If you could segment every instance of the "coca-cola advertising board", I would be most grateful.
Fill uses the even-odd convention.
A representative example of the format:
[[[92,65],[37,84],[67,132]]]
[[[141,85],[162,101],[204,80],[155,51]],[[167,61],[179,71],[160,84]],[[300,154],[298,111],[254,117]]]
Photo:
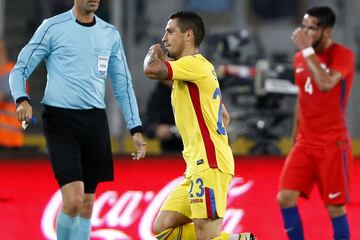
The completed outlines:
[[[134,161],[127,158],[115,159],[115,181],[100,184],[97,191],[92,220],[91,240],[116,240],[145,239],[154,240],[151,229],[159,209],[169,193],[182,179],[185,165],[181,157],[162,157],[153,157],[138,161]],[[57,214],[61,206],[61,196],[47,160],[27,160],[13,161],[0,161],[0,239],[39,239],[56,240],[55,223]],[[223,230],[229,232],[253,231],[259,239],[287,239],[284,231],[280,213],[276,200],[276,196],[278,188],[278,180],[284,158],[267,157],[259,158],[236,158],[236,174],[232,181],[228,195],[228,209],[224,219]],[[309,201],[300,200],[300,209],[306,236],[311,239],[332,239],[331,221],[315,189]],[[360,192],[356,183],[360,183],[360,165],[357,159],[354,171],[354,181],[351,204],[347,207],[351,229],[352,239],[360,239],[360,230],[357,226],[360,222],[356,216],[360,216]]]

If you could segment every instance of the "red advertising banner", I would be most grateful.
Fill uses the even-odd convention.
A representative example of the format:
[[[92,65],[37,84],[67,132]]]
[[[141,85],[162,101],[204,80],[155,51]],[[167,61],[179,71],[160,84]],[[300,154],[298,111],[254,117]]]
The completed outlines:
[[[185,169],[184,163],[180,157],[153,157],[138,161],[126,159],[117,159],[115,163],[115,182],[100,184],[97,192],[92,219],[91,240],[106,240],[155,239],[151,232],[151,227],[162,204],[168,194],[182,179],[182,175]],[[49,162],[45,160],[0,161],[0,239],[22,240],[42,239],[55,240],[55,222],[57,213],[61,205],[61,195],[57,188],[57,184],[52,174]],[[228,196],[228,209],[224,219],[223,230],[235,233],[243,231],[250,231],[255,233],[259,239],[287,239],[283,229],[283,225],[276,199],[278,179],[284,159],[272,157],[256,158],[236,158],[236,175],[231,184]],[[300,200],[300,210],[307,239],[332,239],[332,232],[331,223],[324,206],[315,189],[309,201]],[[352,202],[347,206],[352,239],[360,239],[360,232],[358,216],[360,215],[360,192],[359,188],[360,172],[360,161],[356,160],[353,183]]]

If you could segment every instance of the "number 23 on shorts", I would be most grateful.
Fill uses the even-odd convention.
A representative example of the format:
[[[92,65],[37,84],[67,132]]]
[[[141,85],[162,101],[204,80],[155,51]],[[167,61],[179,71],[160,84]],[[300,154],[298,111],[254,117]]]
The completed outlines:
[[[190,181],[190,187],[189,194],[190,198],[193,198],[195,193],[196,197],[202,197],[204,195],[205,191],[203,181],[201,178],[197,178],[195,182],[195,185],[193,180]]]

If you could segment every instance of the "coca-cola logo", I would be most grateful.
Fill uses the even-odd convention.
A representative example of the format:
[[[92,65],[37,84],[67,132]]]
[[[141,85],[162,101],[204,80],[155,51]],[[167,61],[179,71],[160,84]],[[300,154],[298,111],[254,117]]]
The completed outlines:
[[[159,191],[157,193],[153,191],[127,191],[121,194],[115,191],[107,191],[97,196],[94,206],[92,218],[92,229],[91,236],[93,239],[106,240],[128,240],[133,239],[152,240],[156,240],[151,232],[152,225],[161,206],[172,189],[182,181],[184,177],[178,177],[170,182]],[[223,223],[223,230],[229,232],[239,232],[242,230],[241,221],[244,215],[244,211],[238,207],[238,198],[249,190],[253,186],[253,181],[246,181],[242,178],[234,177],[230,185],[228,195],[228,208]],[[59,189],[52,197],[45,208],[41,221],[41,229],[46,239],[52,240],[56,240],[55,225],[56,217],[62,202],[61,193]]]

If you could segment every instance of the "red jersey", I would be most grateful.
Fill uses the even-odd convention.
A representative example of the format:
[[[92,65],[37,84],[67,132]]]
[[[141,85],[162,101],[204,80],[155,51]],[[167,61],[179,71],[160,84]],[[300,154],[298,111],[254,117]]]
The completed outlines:
[[[354,75],[354,56],[351,50],[337,43],[334,43],[324,51],[316,54],[321,64],[321,66],[325,71],[334,70],[341,73],[342,78],[329,92],[321,92],[312,78],[311,73],[300,51],[295,56],[294,62],[295,76],[295,83],[299,86],[298,105],[298,110],[299,122],[297,139],[300,143],[316,145],[328,145],[330,144],[349,141],[349,137],[345,111]]]

